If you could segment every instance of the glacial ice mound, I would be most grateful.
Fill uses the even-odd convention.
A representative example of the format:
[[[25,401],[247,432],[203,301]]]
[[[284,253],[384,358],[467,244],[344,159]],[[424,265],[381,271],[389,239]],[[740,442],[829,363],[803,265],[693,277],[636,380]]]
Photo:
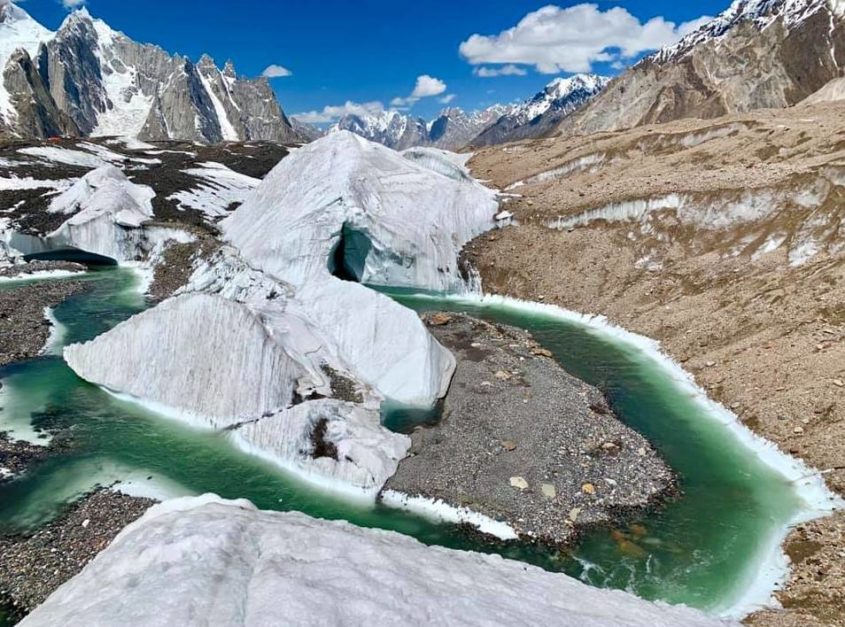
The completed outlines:
[[[77,624],[95,626],[121,624],[152,626],[186,625],[233,626],[285,624],[306,625],[496,625],[529,625],[658,627],[680,625],[699,627],[732,624],[684,607],[672,607],[641,600],[625,592],[593,588],[567,576],[496,556],[426,546],[413,539],[393,532],[359,528],[348,523],[317,520],[298,513],[262,512],[246,501],[225,501],[211,494],[200,497],[177,499],[156,506],[127,528],[78,575],[62,586],[20,624],[25,627]]]
[[[65,249],[76,249],[111,259],[119,263],[130,263],[157,256],[167,243],[193,241],[193,235],[179,229],[147,225],[154,217],[152,201],[156,194],[150,187],[134,183],[118,168],[112,165],[102,165],[88,173],[52,199],[46,211],[69,216],[56,230],[42,237],[11,232],[7,237],[10,246],[23,254],[34,254]]]
[[[498,204],[494,192],[467,176],[457,175],[462,167],[435,153],[425,154],[426,165],[344,130],[327,136],[294,152],[271,171],[253,195],[222,224],[225,238],[237,248],[251,265],[298,287],[315,280],[326,281],[331,273],[365,284],[448,290],[461,283],[457,260],[461,248],[470,240],[493,227]]]
[[[361,283],[445,290],[460,285],[457,257],[464,242],[492,227],[497,205],[494,192],[473,181],[461,160],[440,151],[423,151],[412,159],[347,132],[330,135],[294,152],[272,170],[245,203],[220,223],[227,244],[197,267],[182,295],[128,321],[90,343],[66,349],[66,360],[79,375],[93,383],[152,402],[210,426],[230,429],[238,445],[321,482],[350,484],[372,495],[378,491],[407,451],[410,441],[381,427],[378,406],[385,399],[416,406],[429,406],[446,394],[456,364],[453,356],[433,338],[415,313]],[[337,393],[331,373],[338,373],[356,392],[351,399]]]
[[[124,322],[92,341],[64,348],[65,361],[80,377],[111,390],[146,402],[186,422],[203,428],[226,429],[236,444],[247,451],[267,459],[315,483],[373,496],[394,472],[410,446],[409,438],[381,427],[378,398],[365,388],[359,389],[360,403],[320,397],[332,394],[330,378],[323,368],[330,365],[331,355],[315,335],[309,322],[278,308],[266,316],[243,303],[204,293],[188,293],[171,299]]]
[[[224,428],[289,406],[298,387],[313,387],[301,360],[290,355],[283,346],[273,340],[270,332],[256,315],[246,307],[223,298],[201,294],[190,294],[171,299],[120,324],[110,331],[84,344],[75,344],[64,348],[64,359],[77,374],[108,389],[153,401],[197,418],[205,426]]]

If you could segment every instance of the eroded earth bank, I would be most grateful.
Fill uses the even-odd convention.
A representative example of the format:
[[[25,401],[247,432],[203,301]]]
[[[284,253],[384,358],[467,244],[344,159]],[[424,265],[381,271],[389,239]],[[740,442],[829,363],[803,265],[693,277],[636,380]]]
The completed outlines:
[[[843,255],[842,162],[845,146],[841,104],[823,104],[699,121],[688,120],[612,133],[542,140],[480,150],[469,163],[476,175],[514,194],[506,206],[517,224],[478,238],[467,247],[466,258],[480,271],[486,291],[602,315],[626,329],[660,340],[667,352],[693,374],[710,395],[738,414],[747,426],[823,472],[831,489],[845,494],[845,259]],[[845,602],[845,516],[841,513],[798,526],[786,545],[794,567],[787,589],[777,594],[786,610],[760,613],[748,620],[756,624],[843,624]]]

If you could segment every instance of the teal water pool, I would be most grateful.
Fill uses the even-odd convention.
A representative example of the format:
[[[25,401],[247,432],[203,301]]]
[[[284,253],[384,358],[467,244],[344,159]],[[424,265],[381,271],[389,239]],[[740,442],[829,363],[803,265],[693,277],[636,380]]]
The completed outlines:
[[[484,545],[453,527],[382,506],[350,502],[318,490],[272,465],[243,453],[233,445],[225,433],[197,430],[116,398],[80,380],[58,356],[48,356],[0,369],[3,391],[0,431],[71,429],[76,447],[41,464],[20,478],[0,486],[0,532],[14,532],[33,528],[52,518],[65,504],[99,484],[128,481],[133,491],[152,494],[195,494],[211,491],[228,498],[247,498],[263,509],[297,510],[320,518],[345,519],[359,525],[395,530],[428,543],[456,548],[489,551],[576,576],[593,585],[626,589],[646,598],[686,604],[717,612],[734,606],[751,587],[784,527],[807,507],[796,485],[757,457],[732,432],[706,415],[707,409],[657,361],[639,347],[597,332],[578,322],[495,303],[481,304],[467,300],[392,292],[394,299],[417,310],[462,311],[529,330],[569,371],[606,391],[621,419],[648,437],[679,475],[683,496],[662,509],[621,528],[591,531],[570,553],[522,544]],[[73,297],[55,309],[54,316],[65,328],[65,342],[82,341],[96,336],[145,307],[136,290],[137,275],[125,268],[101,268],[86,275],[92,290]],[[400,432],[432,419],[431,413],[395,408],[385,412],[385,423]]]

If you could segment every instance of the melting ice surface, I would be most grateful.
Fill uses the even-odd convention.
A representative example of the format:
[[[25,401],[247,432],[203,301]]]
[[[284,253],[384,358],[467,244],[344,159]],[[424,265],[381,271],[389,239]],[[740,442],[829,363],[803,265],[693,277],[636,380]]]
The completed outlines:
[[[571,372],[608,391],[622,419],[648,436],[680,475],[684,496],[663,510],[644,516],[634,525],[591,533],[571,554],[518,544],[490,547],[469,539],[451,527],[388,508],[344,501],[306,485],[273,465],[238,450],[227,432],[191,428],[115,398],[77,378],[59,357],[48,356],[0,369],[4,392],[16,400],[0,410],[0,430],[12,424],[43,428],[73,428],[76,447],[35,467],[30,473],[0,487],[0,531],[28,529],[54,516],[63,503],[82,494],[94,485],[128,480],[134,493],[162,496],[214,492],[228,498],[247,498],[263,509],[298,511],[321,518],[349,520],[357,525],[390,529],[411,535],[426,543],[487,552],[493,551],[575,576],[595,585],[625,589],[647,598],[683,603],[717,612],[746,611],[767,599],[779,571],[777,544],[785,526],[811,509],[799,492],[813,487],[790,481],[756,455],[725,426],[707,416],[707,407],[671,372],[630,341],[598,333],[578,321],[512,307],[502,303],[393,294],[401,302],[418,310],[445,309],[464,311],[530,329]],[[71,298],[53,312],[65,328],[65,343],[92,338],[144,307],[131,288],[137,278],[126,269],[107,268],[88,274],[94,291]],[[408,428],[409,415],[384,420]]]

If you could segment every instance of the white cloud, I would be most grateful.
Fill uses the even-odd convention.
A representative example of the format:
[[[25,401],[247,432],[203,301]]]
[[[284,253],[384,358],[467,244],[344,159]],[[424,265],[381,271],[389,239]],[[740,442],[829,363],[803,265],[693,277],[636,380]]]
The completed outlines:
[[[438,99],[440,103],[444,104],[448,104],[452,102],[456,96],[455,94],[448,94]]]
[[[268,78],[278,78],[291,76],[293,73],[287,68],[283,66],[276,64],[271,64],[262,72],[262,76]]]
[[[523,68],[513,64],[508,64],[497,68],[493,68],[484,66],[478,67],[473,70],[473,74],[483,78],[489,78],[503,76],[525,76],[528,72]]]
[[[63,7],[69,10],[75,9],[83,6],[86,2],[86,0],[60,0]]]
[[[441,80],[428,75],[422,75],[417,78],[415,87],[410,97],[419,99],[420,98],[435,96],[439,95],[445,92],[447,88],[446,83]]]
[[[447,86],[445,82],[439,79],[426,74],[417,77],[414,89],[410,95],[406,97],[396,97],[391,100],[390,105],[396,107],[410,107],[422,98],[431,97],[442,94],[447,90]]]
[[[685,35],[695,30],[711,18],[703,17],[678,25],[661,17],[656,17],[644,23],[620,6],[601,11],[597,4],[585,4],[565,8],[549,5],[528,14],[515,26],[496,35],[473,34],[459,46],[460,53],[471,65],[492,64],[520,64],[533,65],[541,73],[588,72],[596,62],[611,62],[635,57],[641,53],[658,49],[676,42]]]
[[[312,124],[316,124],[332,122],[348,114],[361,115],[375,114],[384,111],[384,106],[382,102],[376,101],[361,103],[357,103],[348,101],[342,105],[330,106],[325,107],[320,111],[313,111],[300,113],[292,115],[299,121]]]

